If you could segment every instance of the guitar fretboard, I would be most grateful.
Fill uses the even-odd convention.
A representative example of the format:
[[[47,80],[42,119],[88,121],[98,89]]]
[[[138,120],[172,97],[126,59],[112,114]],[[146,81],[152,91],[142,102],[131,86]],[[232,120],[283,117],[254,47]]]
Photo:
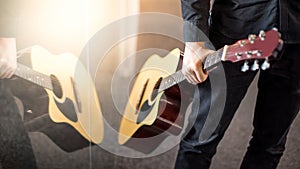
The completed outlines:
[[[183,74],[181,70],[180,70],[164,78],[161,82],[158,92],[161,92],[185,80],[185,76]],[[222,59],[224,48],[222,48],[217,51],[213,53],[208,55],[204,61],[204,65],[203,67],[205,71],[209,71],[216,67],[222,60]]]
[[[213,53],[208,55],[205,60],[204,63],[204,70],[209,71],[216,67],[222,60],[223,52],[224,52],[224,48],[222,48],[217,51]]]
[[[53,90],[52,84],[52,80],[51,80],[50,76],[43,74],[33,70],[30,68],[24,65],[18,63],[16,71],[15,70],[14,74],[20,77],[33,83],[48,89]]]

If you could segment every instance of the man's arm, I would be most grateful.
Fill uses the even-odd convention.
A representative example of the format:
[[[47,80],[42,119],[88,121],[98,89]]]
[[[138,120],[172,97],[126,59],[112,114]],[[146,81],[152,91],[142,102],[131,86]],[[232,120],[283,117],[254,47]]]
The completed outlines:
[[[181,0],[182,14],[182,16],[184,20],[184,28],[183,26],[184,34],[184,39],[186,42],[190,42],[207,41],[208,39],[208,31],[209,27],[208,24],[210,5],[210,0]]]
[[[206,48],[204,42],[209,40],[208,37],[208,22],[210,6],[210,0],[181,0],[182,11],[182,15],[184,20],[184,30],[185,50],[183,61],[183,66],[182,71],[188,81],[193,84],[197,84],[205,81],[207,77],[207,73],[203,71],[202,65],[203,61],[206,57],[206,56],[214,51]]]
[[[17,66],[16,55],[16,42],[15,38],[0,38],[0,79],[6,78],[10,78],[13,74]]]

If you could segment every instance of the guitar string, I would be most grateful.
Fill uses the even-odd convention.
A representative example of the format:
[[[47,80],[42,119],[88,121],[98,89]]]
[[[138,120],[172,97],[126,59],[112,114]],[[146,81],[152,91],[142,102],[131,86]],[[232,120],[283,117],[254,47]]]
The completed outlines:
[[[33,82],[37,82],[37,77],[44,78],[44,79],[48,79],[46,83],[48,83],[47,88],[49,88],[49,86],[53,87],[51,83],[52,82],[56,85],[60,86],[60,81],[56,79],[51,78],[51,76],[38,72],[24,65],[20,66],[23,67],[25,70],[25,68],[31,71],[28,73],[31,73],[29,78],[34,79],[36,80]],[[29,47],[22,49],[18,51],[17,52],[17,58],[19,58],[26,54],[31,54],[32,48],[34,47]],[[28,75],[27,73],[25,76]],[[36,75],[33,75],[31,74],[35,74]],[[41,81],[38,82],[42,83]],[[27,80],[29,80],[28,77]],[[19,65],[18,66],[19,68]]]
[[[47,88],[52,89],[53,87],[52,82],[56,85],[60,86],[60,84],[59,80],[54,79],[49,76],[36,71],[24,65],[20,65],[19,63],[18,67],[19,71],[18,74],[21,74],[21,76],[26,77],[24,78],[32,82]],[[23,72],[22,70],[23,68]],[[26,72],[28,73],[25,73]]]

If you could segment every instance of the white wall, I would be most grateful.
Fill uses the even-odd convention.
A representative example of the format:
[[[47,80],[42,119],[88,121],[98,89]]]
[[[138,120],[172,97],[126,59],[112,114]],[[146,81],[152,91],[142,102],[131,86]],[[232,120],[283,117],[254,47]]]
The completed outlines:
[[[71,52],[78,56],[84,45],[91,36],[103,27],[109,23],[120,18],[128,15],[137,13],[139,10],[139,0],[28,0],[24,1],[18,1],[17,5],[12,3],[14,1],[1,1],[0,5],[10,5],[9,8],[14,12],[18,12],[18,24],[17,33],[18,49],[24,48],[35,44],[42,45],[50,51],[54,53]],[[0,22],[5,22],[5,16],[1,12]]]

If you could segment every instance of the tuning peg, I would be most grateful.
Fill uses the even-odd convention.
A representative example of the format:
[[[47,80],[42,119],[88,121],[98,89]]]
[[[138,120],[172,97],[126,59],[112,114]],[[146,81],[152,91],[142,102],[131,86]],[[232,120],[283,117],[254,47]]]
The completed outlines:
[[[254,44],[256,37],[256,35],[255,34],[250,34],[248,37],[249,42],[250,40],[250,44]]]
[[[272,56],[275,58],[277,58],[278,54],[278,50],[277,52],[276,50],[272,52]]]
[[[258,70],[259,68],[258,60],[255,60],[252,66],[251,65],[251,70],[254,71]]]
[[[279,30],[275,27],[271,29],[274,30],[278,33],[278,36],[281,37],[281,33],[277,31]]]
[[[243,54],[239,52],[240,53],[235,53],[235,55],[239,61],[241,59]]]
[[[266,37],[266,34],[262,29],[259,34],[260,39],[263,41],[264,41]]]
[[[261,57],[262,55],[262,51],[260,50],[258,50],[256,54],[258,56],[256,57]]]
[[[238,40],[240,47],[242,47],[246,44],[245,40],[240,40],[239,42]]]
[[[241,69],[242,72],[245,72],[249,70],[249,68],[248,61],[245,61]]]
[[[283,39],[282,41],[280,38],[279,43],[277,46],[277,50],[281,51],[283,47]]]
[[[253,54],[252,51],[247,51],[246,53],[245,51],[247,58],[251,58]]]
[[[278,37],[281,38],[282,36],[280,32],[276,32],[278,33]]]
[[[268,59],[265,59],[265,60],[261,66],[261,69],[264,70],[268,69],[270,66],[270,62],[269,64]]]

